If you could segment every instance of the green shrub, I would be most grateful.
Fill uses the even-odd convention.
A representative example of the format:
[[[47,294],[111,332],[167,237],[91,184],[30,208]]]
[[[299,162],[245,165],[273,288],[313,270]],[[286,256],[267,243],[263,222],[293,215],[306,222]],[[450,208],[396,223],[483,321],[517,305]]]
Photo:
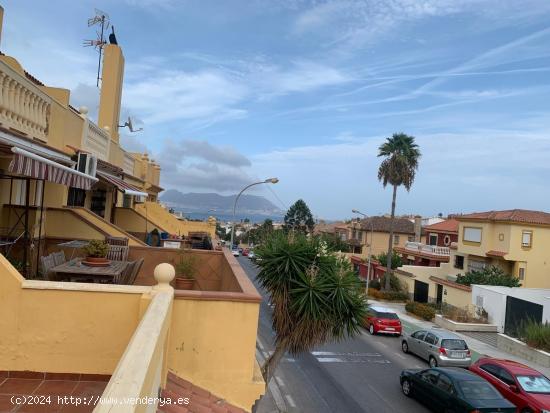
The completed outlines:
[[[405,307],[406,311],[416,315],[427,321],[431,321],[435,316],[435,309],[428,305],[422,303],[414,302],[408,302]]]
[[[394,251],[392,251],[391,266],[392,270],[402,266],[402,260],[401,256]],[[376,258],[384,268],[387,264],[387,253],[384,252],[379,254]]]
[[[369,290],[370,288],[378,290],[382,289],[381,288],[380,280],[376,279],[369,282]]]
[[[521,334],[524,341],[531,347],[539,349],[550,353],[550,324],[547,322],[543,324],[535,322],[531,320],[523,325]]]
[[[456,281],[458,284],[469,285],[473,284],[499,286],[516,287],[521,287],[520,279],[511,275],[506,273],[501,269],[495,266],[488,266],[481,270],[473,270],[463,275],[458,274]]]

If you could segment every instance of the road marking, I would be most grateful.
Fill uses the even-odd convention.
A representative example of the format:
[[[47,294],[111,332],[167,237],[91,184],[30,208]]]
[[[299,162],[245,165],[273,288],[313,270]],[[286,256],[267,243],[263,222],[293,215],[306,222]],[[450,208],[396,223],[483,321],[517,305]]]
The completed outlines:
[[[324,357],[322,358],[317,358],[318,361],[321,362],[325,363],[344,362],[344,360],[340,358],[328,357]]]
[[[402,354],[398,352],[394,352],[393,354],[401,358],[402,359],[406,359],[406,357]]]
[[[267,386],[273,397],[275,403],[279,411],[287,411],[287,407],[276,381],[271,380]],[[265,363],[265,359],[259,349],[256,349],[256,355],[261,364]]]
[[[274,376],[279,386],[280,387],[284,387],[285,385],[284,386],[284,381],[278,376]]]
[[[292,396],[288,394],[286,395],[285,396],[285,397],[289,404],[292,408],[296,408],[296,405],[292,397],[290,397]]]
[[[400,410],[396,409],[375,389],[372,385],[368,384],[367,385],[371,390],[377,396],[385,403],[394,411],[398,411]]]
[[[262,352],[265,348],[262,343],[260,339],[258,337],[257,342],[257,343],[261,351],[262,349]]]
[[[350,352],[338,352],[318,351],[314,351],[310,353],[316,357],[331,356],[352,356],[373,357],[381,357],[381,353],[372,353]]]

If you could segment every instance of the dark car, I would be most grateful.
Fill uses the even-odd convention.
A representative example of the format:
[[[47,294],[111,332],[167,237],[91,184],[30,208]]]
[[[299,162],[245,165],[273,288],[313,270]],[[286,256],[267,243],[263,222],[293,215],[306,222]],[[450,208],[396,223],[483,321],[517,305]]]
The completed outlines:
[[[550,380],[538,371],[520,363],[510,360],[496,359],[484,357],[479,359],[477,362],[470,366],[470,370],[489,381],[502,395],[517,406],[519,412],[535,412],[537,413],[550,411]]]
[[[433,411],[451,413],[477,413],[516,412],[516,407],[502,396],[491,384],[479,376],[467,370],[459,368],[433,368],[422,370],[405,370],[401,372],[400,381],[403,393],[409,397],[414,397],[430,407]]]

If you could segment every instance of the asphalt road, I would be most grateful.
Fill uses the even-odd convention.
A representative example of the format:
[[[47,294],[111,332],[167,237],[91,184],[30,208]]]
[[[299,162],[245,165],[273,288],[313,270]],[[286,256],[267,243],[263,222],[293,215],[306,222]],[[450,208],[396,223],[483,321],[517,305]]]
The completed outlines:
[[[404,396],[400,390],[399,375],[402,370],[408,368],[427,368],[427,363],[411,355],[402,354],[400,346],[400,339],[394,337],[372,336],[365,331],[358,337],[337,343],[331,343],[315,349],[311,352],[294,357],[287,355],[278,368],[267,393],[261,400],[258,413],[268,413],[280,411],[312,413],[339,412],[343,413],[384,412],[428,412],[429,410],[417,401]],[[255,265],[245,257],[238,257],[239,262],[249,277],[254,283],[264,298],[260,308],[260,315],[258,333],[258,351],[260,357],[268,355],[273,349],[274,334],[271,325],[271,309],[265,292],[260,289],[255,279],[257,272]]]

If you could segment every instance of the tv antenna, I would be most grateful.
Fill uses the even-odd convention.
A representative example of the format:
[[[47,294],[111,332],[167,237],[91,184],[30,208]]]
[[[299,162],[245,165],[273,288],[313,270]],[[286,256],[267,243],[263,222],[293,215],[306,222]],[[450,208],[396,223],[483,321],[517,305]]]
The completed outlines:
[[[88,19],[88,27],[91,27],[97,25],[100,27],[97,31],[97,38],[94,40],[84,40],[83,47],[93,47],[97,50],[99,54],[96,86],[99,87],[101,65],[103,48],[107,42],[104,36],[106,30],[109,28],[110,24],[109,15],[106,13],[98,9],[95,9],[95,16]]]
[[[134,129],[132,120],[130,116],[129,116],[127,121],[122,125],[118,125],[119,128],[124,127],[128,127],[129,131],[132,133],[139,132],[143,130],[143,128],[135,129]]]

